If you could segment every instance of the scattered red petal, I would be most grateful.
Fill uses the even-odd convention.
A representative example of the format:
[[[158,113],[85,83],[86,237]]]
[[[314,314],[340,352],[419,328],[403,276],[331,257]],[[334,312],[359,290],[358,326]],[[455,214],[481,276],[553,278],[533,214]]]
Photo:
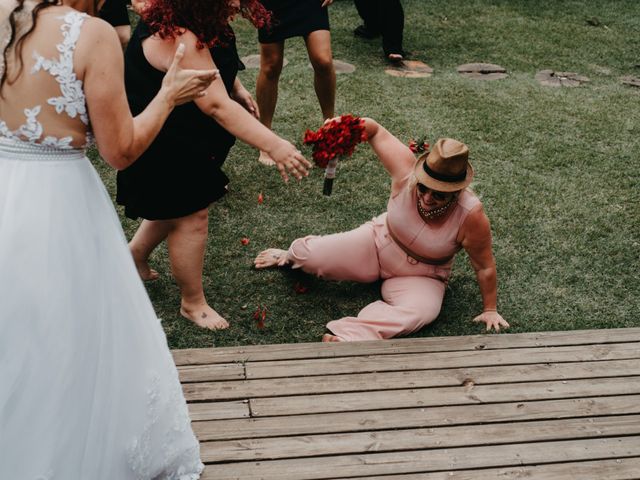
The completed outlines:
[[[265,327],[265,322],[267,315],[267,306],[263,307],[262,305],[259,305],[253,314],[253,320],[257,322],[256,326],[260,329],[264,329]]]
[[[305,286],[299,282],[295,282],[297,283],[294,286],[294,291],[299,294],[303,294],[307,292],[309,287]]]
[[[242,245],[246,246],[246,244],[247,246],[250,242],[249,238],[245,237],[244,236],[241,240]]]
[[[263,204],[264,200],[264,198],[262,193],[259,193],[257,201],[258,201],[258,204]]]

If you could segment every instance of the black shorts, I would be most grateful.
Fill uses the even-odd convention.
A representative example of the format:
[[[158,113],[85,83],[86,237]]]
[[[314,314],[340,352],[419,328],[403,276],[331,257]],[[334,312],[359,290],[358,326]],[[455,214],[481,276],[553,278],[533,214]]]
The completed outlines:
[[[115,27],[119,26],[130,25],[126,0],[106,0],[99,13],[100,18],[106,21],[110,24]]]
[[[312,32],[320,30],[329,30],[329,20],[327,7],[321,7],[321,0],[262,0],[263,5],[272,12],[272,26],[269,28],[263,28],[258,31],[258,38],[260,43],[271,43],[280,42],[288,38],[300,36],[305,37]]]

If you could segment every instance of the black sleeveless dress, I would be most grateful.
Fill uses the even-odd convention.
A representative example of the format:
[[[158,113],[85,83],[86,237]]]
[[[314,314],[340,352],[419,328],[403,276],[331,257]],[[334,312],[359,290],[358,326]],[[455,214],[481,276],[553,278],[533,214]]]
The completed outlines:
[[[264,7],[272,12],[273,22],[271,28],[260,29],[258,35],[259,43],[270,43],[279,42],[291,37],[301,36],[305,36],[314,31],[321,30],[330,30],[329,24],[328,11],[327,7],[321,8],[322,0],[260,0]]]
[[[193,101],[174,108],[157,137],[139,159],[126,169],[118,172],[116,202],[125,207],[125,215],[133,219],[142,218],[150,220],[170,219],[186,216],[204,208],[224,195],[229,180],[221,168],[236,139],[214,120],[200,111]],[[164,74],[149,64],[142,51],[142,41],[151,35],[147,26],[141,21],[134,32],[125,54],[125,83],[129,105],[134,116],[141,113],[159,91]],[[227,91],[231,92],[238,71],[242,66],[236,48],[234,36],[223,38],[223,45],[214,47],[210,51]]]

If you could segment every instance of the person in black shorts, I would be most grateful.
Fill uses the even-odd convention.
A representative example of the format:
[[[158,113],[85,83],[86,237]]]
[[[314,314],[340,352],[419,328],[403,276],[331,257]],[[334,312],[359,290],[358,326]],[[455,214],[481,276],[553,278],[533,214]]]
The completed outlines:
[[[328,13],[327,8],[334,0],[262,0],[261,3],[272,12],[272,24],[270,28],[259,29],[260,55],[260,67],[256,87],[256,97],[260,112],[260,120],[266,127],[271,128],[277,101],[279,79],[283,64],[285,39],[302,36],[314,71],[314,86],[324,119],[332,118],[335,113],[335,97],[336,81],[333,63]],[[266,152],[261,151],[259,161],[266,165],[273,165],[273,161]]]
[[[404,12],[400,0],[354,0],[355,5],[359,15],[363,19],[363,24],[357,27],[354,31],[355,36],[367,39],[372,39],[382,35],[382,45],[385,58],[392,63],[398,63],[402,61],[406,55],[403,49]]]
[[[100,9],[99,16],[113,26],[117,33],[123,48],[125,48],[129,41],[131,36],[131,29],[126,0],[106,0],[102,8]]]

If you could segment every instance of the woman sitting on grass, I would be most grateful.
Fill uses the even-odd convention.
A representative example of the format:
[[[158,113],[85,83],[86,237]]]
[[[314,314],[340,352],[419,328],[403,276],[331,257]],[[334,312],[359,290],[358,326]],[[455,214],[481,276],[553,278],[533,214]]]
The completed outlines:
[[[363,119],[369,142],[392,179],[391,194],[386,212],[352,231],[324,236],[308,236],[294,240],[288,250],[270,249],[261,252],[254,261],[256,268],[291,266],[325,279],[370,282],[382,279],[382,299],[363,308],[356,317],[347,317],[329,322],[322,341],[352,341],[384,339],[413,332],[432,322],[439,314],[455,254],[462,248],[467,252],[476,273],[484,308],[474,321],[485,323],[487,330],[510,326],[497,311],[497,290],[496,267],[492,251],[490,224],[479,199],[468,187],[473,177],[473,167],[468,163],[468,146],[452,139],[439,139],[430,153],[422,155],[417,162],[411,150],[372,119]]]

